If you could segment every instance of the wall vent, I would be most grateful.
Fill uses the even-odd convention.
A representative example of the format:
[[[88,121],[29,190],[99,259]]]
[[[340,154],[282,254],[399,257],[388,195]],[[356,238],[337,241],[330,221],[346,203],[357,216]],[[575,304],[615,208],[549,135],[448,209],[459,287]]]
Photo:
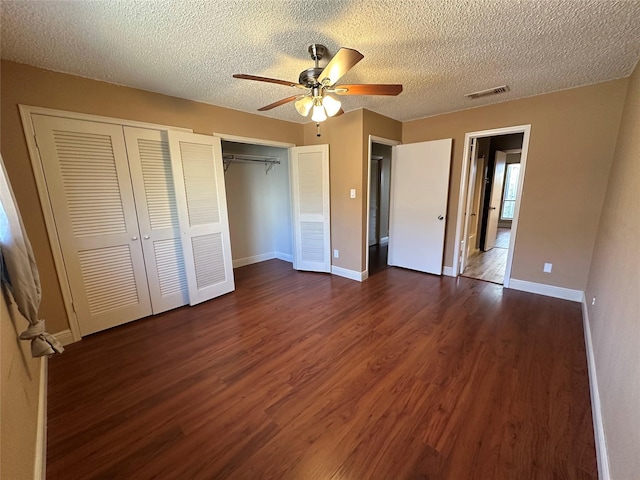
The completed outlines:
[[[474,99],[483,97],[491,95],[501,94],[510,91],[509,87],[506,85],[495,87],[488,89],[484,90],[475,92],[468,94],[463,95],[470,99]]]

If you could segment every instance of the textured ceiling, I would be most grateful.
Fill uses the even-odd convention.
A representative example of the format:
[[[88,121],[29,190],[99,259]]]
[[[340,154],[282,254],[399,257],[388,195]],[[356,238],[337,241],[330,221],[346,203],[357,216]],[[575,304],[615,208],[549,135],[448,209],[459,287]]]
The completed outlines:
[[[2,57],[13,61],[255,113],[257,108],[299,92],[289,87],[232,79],[233,73],[245,73],[296,81],[301,71],[312,66],[306,47],[313,42],[326,45],[333,54],[341,45],[359,50],[366,57],[345,76],[340,83],[402,83],[405,91],[397,97],[342,97],[346,112],[363,107],[402,121],[629,76],[640,56],[640,1],[576,0],[438,0],[333,0],[97,1],[2,1]],[[505,84],[510,85],[510,93],[476,100],[466,99],[463,94]],[[306,123],[290,104],[265,112],[265,116]]]

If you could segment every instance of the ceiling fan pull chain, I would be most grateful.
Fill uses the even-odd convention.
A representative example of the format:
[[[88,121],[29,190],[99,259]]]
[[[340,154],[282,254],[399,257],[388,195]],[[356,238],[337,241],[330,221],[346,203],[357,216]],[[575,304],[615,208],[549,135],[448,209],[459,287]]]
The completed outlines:
[[[320,123],[316,123],[317,128],[317,132],[316,136],[319,137],[321,136],[320,129]]]

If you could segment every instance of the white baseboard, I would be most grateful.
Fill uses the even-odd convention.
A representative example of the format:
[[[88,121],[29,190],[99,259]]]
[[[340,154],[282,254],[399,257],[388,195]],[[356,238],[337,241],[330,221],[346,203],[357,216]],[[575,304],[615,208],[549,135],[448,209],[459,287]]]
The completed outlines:
[[[389,238],[388,236],[384,236],[386,237],[381,237],[379,243],[380,245],[384,245],[388,244]]]
[[[236,268],[264,261],[276,258],[274,252],[269,252],[267,253],[253,256],[242,258],[234,259],[232,262],[233,268]]]
[[[64,346],[71,344],[75,342],[72,332],[68,329],[61,331],[54,334],[52,335]]]
[[[262,254],[243,258],[235,259],[232,262],[233,268],[236,268],[277,258],[278,259],[292,263],[293,261],[293,255],[280,252],[269,252]]]
[[[361,282],[365,280],[368,276],[368,271],[359,272],[332,265],[331,268],[331,273],[335,275],[354,280]]]
[[[588,368],[592,411],[593,423],[599,480],[610,480],[610,475],[606,443],[603,424],[601,406],[594,354],[587,305],[585,296],[583,295],[582,302],[583,322]]]
[[[275,258],[291,263],[293,263],[293,256],[294,255],[281,252],[275,252]]]
[[[548,296],[572,301],[577,302],[582,302],[584,294],[582,290],[576,290],[555,286],[520,280],[511,278],[505,287],[512,289]]]
[[[443,266],[443,270],[442,274],[446,276],[452,277],[456,277],[455,276],[453,273],[453,267],[445,266]]]
[[[48,357],[42,357],[40,367],[39,396],[38,401],[37,424],[36,440],[34,464],[34,480],[45,480],[46,476],[46,447],[47,437],[46,433],[47,417],[47,389],[48,361]]]

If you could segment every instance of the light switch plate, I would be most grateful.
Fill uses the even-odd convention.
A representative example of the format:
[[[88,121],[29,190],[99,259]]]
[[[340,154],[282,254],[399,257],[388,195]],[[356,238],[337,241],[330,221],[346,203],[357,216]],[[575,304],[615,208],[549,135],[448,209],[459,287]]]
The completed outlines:
[[[356,197],[356,189],[351,189],[350,192],[350,197],[351,199],[355,199]]]
[[[544,265],[543,272],[548,273],[550,273],[552,270],[552,263],[545,263]]]

